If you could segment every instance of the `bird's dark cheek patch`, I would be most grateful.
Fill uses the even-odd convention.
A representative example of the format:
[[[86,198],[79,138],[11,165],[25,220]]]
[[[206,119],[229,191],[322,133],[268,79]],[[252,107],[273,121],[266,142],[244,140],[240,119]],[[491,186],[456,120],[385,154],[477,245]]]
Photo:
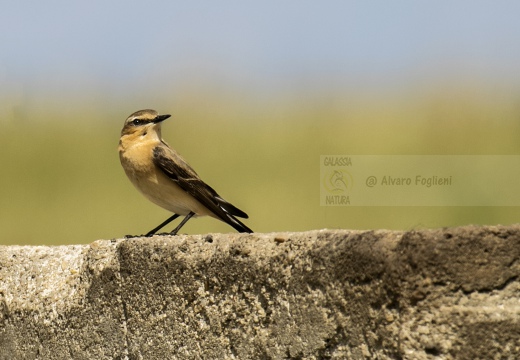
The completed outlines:
[[[147,135],[147,134],[146,130],[142,135],[143,137]]]

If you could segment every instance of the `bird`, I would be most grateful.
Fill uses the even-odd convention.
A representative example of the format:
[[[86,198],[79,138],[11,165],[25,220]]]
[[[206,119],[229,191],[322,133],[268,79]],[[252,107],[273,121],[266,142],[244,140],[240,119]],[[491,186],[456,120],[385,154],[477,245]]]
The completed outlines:
[[[191,217],[209,216],[227,223],[239,232],[250,233],[254,232],[237,218],[248,218],[247,214],[222,198],[214,189],[205,183],[195,171],[176,150],[172,148],[162,139],[161,126],[163,121],[170,118],[170,114],[160,115],[157,111],[150,109],[135,111],[125,121],[121,133],[118,149],[121,164],[127,176],[133,185],[149,200],[155,204],[173,213],[169,218],[148,232],[145,236],[149,237],[178,217],[185,217],[169,235],[176,235]]]

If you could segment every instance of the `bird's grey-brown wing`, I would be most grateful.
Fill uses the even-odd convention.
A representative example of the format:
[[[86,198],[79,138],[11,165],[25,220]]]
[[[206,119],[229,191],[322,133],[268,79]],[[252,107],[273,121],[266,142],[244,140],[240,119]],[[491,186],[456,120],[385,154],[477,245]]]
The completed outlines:
[[[162,172],[183,189],[211,211],[223,221],[234,227],[237,230],[243,232],[251,232],[253,231],[233,216],[248,218],[247,214],[221,198],[215,190],[201,180],[197,173],[174,151],[164,145],[159,145],[153,149],[153,162]]]

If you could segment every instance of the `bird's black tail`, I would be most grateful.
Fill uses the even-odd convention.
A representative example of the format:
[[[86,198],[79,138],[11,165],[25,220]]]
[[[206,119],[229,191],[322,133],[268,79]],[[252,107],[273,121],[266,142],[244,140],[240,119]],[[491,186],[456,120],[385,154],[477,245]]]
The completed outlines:
[[[238,231],[242,233],[253,233],[254,231],[248,227],[235,217],[233,215],[227,214],[227,219],[225,220],[224,221]]]
[[[247,233],[253,233],[254,231],[248,227],[235,217],[248,218],[248,215],[244,212],[225,200],[217,194],[214,199],[217,200],[218,204],[217,206],[223,211],[219,216],[222,220],[240,232]]]

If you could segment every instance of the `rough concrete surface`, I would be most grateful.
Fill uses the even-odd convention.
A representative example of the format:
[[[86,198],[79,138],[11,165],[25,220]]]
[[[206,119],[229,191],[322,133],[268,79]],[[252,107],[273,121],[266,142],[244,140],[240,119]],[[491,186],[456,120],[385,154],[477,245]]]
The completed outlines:
[[[420,359],[520,359],[520,226],[465,227],[402,232],[380,231],[321,230],[298,233],[248,234],[221,234],[105,240],[82,246],[38,247],[3,246],[0,252],[0,359]]]

